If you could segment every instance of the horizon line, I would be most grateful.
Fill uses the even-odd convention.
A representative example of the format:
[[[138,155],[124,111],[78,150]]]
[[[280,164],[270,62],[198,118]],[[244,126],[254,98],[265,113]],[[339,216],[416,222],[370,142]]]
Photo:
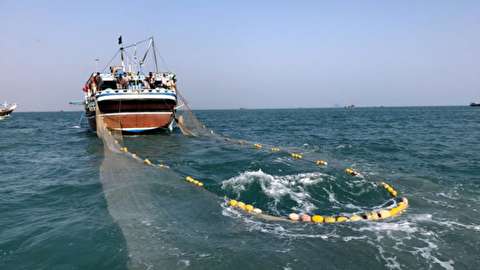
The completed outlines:
[[[283,110],[306,109],[344,109],[348,106],[340,106],[318,107],[303,107],[252,107],[251,108],[247,107],[225,108],[192,108],[192,111],[210,111],[233,110]],[[469,107],[469,104],[464,105],[460,105],[455,105],[395,105],[391,106],[385,105],[360,106],[356,106],[352,109],[359,108],[400,108],[423,107]],[[64,110],[60,109],[58,110],[28,110],[22,111],[24,110],[17,111],[14,113],[33,113],[37,112],[41,113],[46,112],[83,112],[83,110],[74,110],[66,109]]]

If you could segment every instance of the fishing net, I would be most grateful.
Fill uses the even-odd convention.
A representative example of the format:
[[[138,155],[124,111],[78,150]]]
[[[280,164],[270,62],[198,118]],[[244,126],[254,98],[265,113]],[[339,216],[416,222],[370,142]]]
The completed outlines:
[[[303,214],[319,208],[314,205],[319,205],[314,199],[310,199],[309,194],[305,192],[305,183],[301,183],[305,179],[292,176],[293,181],[301,184],[293,187],[287,177],[281,177],[257,177],[258,181],[248,184],[244,183],[250,181],[258,175],[254,173],[246,175],[247,179],[244,180],[240,177],[229,182],[222,183],[222,190],[215,188],[208,190],[219,196],[239,199],[246,198],[250,204],[257,199],[265,203],[257,203],[274,215],[265,214],[259,209],[252,210],[252,206],[242,202],[238,206],[235,200],[229,202],[230,206],[249,212],[255,212],[258,217],[271,220],[287,220],[288,212],[281,210],[281,206],[288,211],[295,210]],[[189,106],[187,101],[182,95],[178,94],[180,102],[175,118],[178,127],[185,136],[189,137],[202,138],[206,137],[215,144],[222,143],[255,149],[260,152],[278,155],[285,155],[293,161],[306,163],[319,166],[326,167],[328,163],[324,160],[305,156],[301,149],[287,148],[240,140],[217,134],[210,130],[198,119]],[[152,167],[163,168],[168,168],[168,165],[155,163],[145,157],[143,153],[138,155],[129,151],[125,146],[121,130],[121,125],[114,120],[97,112],[97,134],[104,141],[106,150],[118,153],[123,153],[136,161]],[[337,176],[327,177],[323,183],[333,178],[333,182],[326,186],[319,185],[316,192],[319,194],[328,189],[330,206],[335,208],[335,211],[342,210],[341,204],[334,198],[335,194],[347,190],[347,194],[364,194],[375,189],[379,186],[383,186],[394,199],[398,193],[390,186],[366,180],[362,174],[351,168],[347,168],[344,173],[358,179],[350,182],[347,186],[338,184],[335,180]],[[171,146],[165,145],[146,145],[148,150],[154,149],[156,158],[176,157],[186,151],[198,151],[194,149],[188,149],[181,146],[174,153],[162,152]],[[287,201],[283,203],[276,198],[272,201],[265,197],[265,193],[272,193],[271,188],[282,190],[290,195]],[[176,174],[177,179],[184,179],[193,184],[205,188],[204,183],[182,172]],[[382,208],[396,208],[398,200],[390,200],[388,203],[370,207],[371,209],[382,210]],[[234,189],[256,189],[260,192],[255,196],[241,194]],[[369,198],[382,198],[381,191],[368,195],[364,201],[368,206]],[[362,200],[354,199],[348,196],[342,199],[347,202],[362,203]],[[373,215],[379,215],[373,219],[382,219],[391,216],[386,213],[381,214],[375,213]],[[329,169],[338,169],[340,164],[329,164]],[[334,212],[325,209],[323,214],[338,215]],[[321,178],[325,175],[312,173],[313,177]],[[357,211],[366,211],[364,207],[357,207]],[[320,204],[324,208],[329,209],[328,205]],[[362,213],[363,217],[368,218],[367,214]],[[348,210],[348,206],[343,208],[343,210]],[[177,170],[173,167],[172,173]],[[239,180],[243,185],[238,185]]]
[[[178,106],[176,122],[181,131],[184,135],[191,136],[212,136],[214,133],[205,126],[195,115],[192,111],[187,101],[184,96],[180,94],[177,89],[177,96],[181,104]]]
[[[146,151],[165,162],[146,159],[147,153],[140,153],[126,147],[128,138],[123,135],[121,123],[101,113],[97,105],[96,118],[96,127],[97,135],[104,143],[104,158],[100,170],[100,176],[109,212],[122,231],[128,249],[130,269],[148,269],[153,266],[161,265],[166,269],[178,268],[178,257],[182,254],[194,253],[198,250],[216,250],[223,240],[221,235],[213,245],[209,239],[218,235],[218,228],[222,227],[223,231],[234,231],[235,225],[233,219],[227,222],[219,216],[226,215],[238,217],[243,215],[268,222],[293,222],[297,220],[308,222],[334,223],[339,222],[382,219],[394,216],[405,210],[408,204],[406,200],[396,198],[396,191],[387,184],[381,184],[392,195],[393,199],[376,206],[357,209],[358,215],[338,214],[339,204],[335,197],[335,187],[339,190],[347,188],[334,180],[325,182],[319,189],[324,189],[329,187],[329,199],[336,208],[327,212],[329,216],[313,216],[306,218],[298,214],[288,215],[291,210],[305,213],[316,208],[310,203],[315,201],[304,189],[308,176],[291,176],[274,177],[260,173],[247,173],[222,181],[221,185],[213,185],[206,187],[202,179],[198,179],[177,169],[176,165],[182,169],[181,161],[173,162],[173,156],[190,151],[204,151],[185,147],[186,141],[179,141],[179,136],[163,137],[158,141],[147,138]],[[283,154],[292,162],[303,162],[316,166],[326,166],[328,162],[305,156],[301,149],[285,148],[218,135],[206,127],[194,114],[183,96],[178,94],[180,104],[176,114],[176,123],[184,137],[193,141],[208,138],[205,142],[210,142],[217,145],[221,142],[247,151],[279,156]],[[353,184],[361,187],[358,191],[364,188],[373,186],[362,175],[353,169],[349,168],[345,171],[348,176],[356,179]],[[199,234],[191,232],[199,221],[210,225]],[[280,202],[278,194],[289,194],[291,203]],[[321,179],[325,174],[312,174],[311,178]],[[381,193],[377,191],[375,199],[382,198]],[[169,144],[170,140],[176,141],[176,145]],[[204,148],[208,143],[199,145]],[[256,188],[260,192],[253,192]]]
[[[186,257],[185,254],[194,254],[199,250],[207,251],[210,244],[202,234],[192,233],[195,227],[191,220],[206,220],[212,211],[221,214],[221,209],[218,198],[209,193],[199,192],[181,181],[182,177],[166,167],[150,163],[129,150],[123,145],[124,139],[121,130],[121,124],[103,115],[97,110],[96,120],[98,137],[104,142],[104,157],[100,169],[100,179],[109,213],[122,232],[129,257],[128,264],[128,269],[159,269],[179,269],[179,257]],[[223,226],[217,223],[211,230],[204,233],[211,235],[215,234],[214,227]],[[208,214],[204,209],[212,209]]]

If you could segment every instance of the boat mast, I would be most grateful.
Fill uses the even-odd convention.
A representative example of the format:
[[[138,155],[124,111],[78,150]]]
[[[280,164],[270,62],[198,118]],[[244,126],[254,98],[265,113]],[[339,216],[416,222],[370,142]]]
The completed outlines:
[[[120,35],[118,39],[118,45],[120,45],[121,60],[122,70],[125,71],[124,54],[124,47],[122,45],[123,41],[122,43],[122,36]]]
[[[156,48],[154,43],[154,39],[152,35],[151,39],[153,52],[155,67],[156,74],[157,73],[159,72],[156,53]]]

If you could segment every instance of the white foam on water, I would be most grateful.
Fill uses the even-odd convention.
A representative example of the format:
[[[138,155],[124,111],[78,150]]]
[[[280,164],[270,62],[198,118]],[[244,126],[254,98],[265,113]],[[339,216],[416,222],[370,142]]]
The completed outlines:
[[[333,203],[334,204],[340,204],[340,203],[336,198],[334,192],[327,190],[329,189],[323,188],[323,190],[327,193],[329,202]]]
[[[396,256],[406,256],[406,254],[410,254],[415,257],[417,261],[426,264],[417,268],[422,268],[435,269],[440,267],[444,269],[450,270],[454,269],[455,260],[449,259],[441,259],[442,255],[439,251],[439,245],[441,237],[438,232],[429,228],[429,223],[433,223],[448,226],[458,226],[465,228],[464,226],[475,229],[474,225],[471,226],[451,221],[439,221],[435,219],[435,215],[429,214],[404,214],[398,219],[393,219],[387,222],[360,222],[361,228],[352,228],[357,232],[369,237],[367,242],[378,249],[379,255],[384,262],[387,269],[409,269],[409,267],[403,265],[398,261]],[[347,236],[342,238],[350,240]],[[385,243],[391,243],[386,246]]]
[[[375,245],[377,249],[379,252],[380,257],[382,258],[385,263],[385,267],[389,269],[401,269],[401,265],[400,264],[397,260],[397,257],[395,256],[387,256],[387,253],[384,248],[380,245]],[[381,237],[378,239],[376,240],[381,240]]]
[[[445,226],[450,229],[455,229],[459,227],[463,229],[467,229],[475,231],[480,231],[480,225],[476,224],[464,224],[457,221],[447,220],[439,220],[441,221],[436,221],[436,223],[441,225]]]
[[[432,221],[432,214],[412,214],[410,216],[409,214],[409,218],[412,220],[417,221]]]
[[[294,224],[278,222],[268,222],[227,208],[223,210],[225,215],[229,215],[233,217],[242,219],[249,230],[272,234],[282,239],[287,238],[308,238],[334,242],[339,241],[345,242],[356,241],[374,247],[377,251],[377,260],[381,261],[386,269],[409,269],[413,266],[408,263],[416,260],[418,268],[429,269],[441,268],[448,270],[454,269],[455,261],[441,254],[441,233],[430,228],[432,223],[446,227],[452,230],[461,229],[469,229],[475,232],[480,231],[480,224],[464,224],[457,221],[447,220],[438,220],[435,213],[405,213],[399,217],[383,221],[372,222],[368,221],[355,223],[335,224]],[[250,184],[259,183],[265,195],[276,200],[280,200],[286,196],[296,201],[299,205],[314,199],[309,196],[300,196],[296,193],[304,192],[308,186],[323,182],[336,184],[333,177],[318,173],[277,176],[270,175],[260,171],[248,171],[222,182],[222,188],[232,190],[238,194],[248,189]],[[362,210],[362,207],[350,203],[345,205],[339,202],[335,194],[328,187],[323,189],[328,196],[327,198],[335,207],[339,206]],[[356,179],[360,181],[366,181],[357,177]]]
[[[458,228],[471,230],[476,231],[480,231],[480,225],[478,224],[464,224],[455,220],[443,219],[434,219],[432,214],[414,214],[410,215],[410,220],[421,222],[429,222],[434,223],[438,225],[444,226],[452,230],[458,229]]]
[[[353,209],[359,211],[365,210],[362,207],[355,205],[351,203],[348,203],[344,205],[346,208]]]
[[[401,219],[374,222],[368,221],[351,224],[305,224],[275,223],[265,222],[249,215],[245,215],[228,207],[224,207],[224,214],[242,219],[249,230],[272,234],[279,238],[320,239],[327,241],[341,241],[345,242],[356,241],[364,242],[366,245],[373,246],[378,251],[377,258],[382,261],[386,269],[409,269],[410,266],[402,264],[400,258],[410,254],[423,263],[419,268],[433,269],[438,267],[448,270],[454,269],[455,262],[451,259],[445,260],[440,259],[439,248],[437,243],[438,237],[435,232],[425,228],[420,224],[425,223],[436,222],[431,214],[412,214]],[[449,221],[453,226],[462,226],[463,224]]]
[[[146,226],[151,226],[151,224],[152,226],[151,221],[147,220],[142,220],[141,223],[142,224]]]
[[[447,192],[439,192],[435,194],[438,196],[443,197],[448,199],[455,200],[459,199],[460,196],[459,196],[458,192],[454,191],[451,191]]]
[[[350,148],[353,146],[349,144],[341,144],[335,147],[337,149]]]
[[[189,267],[190,265],[190,261],[186,259],[182,259],[178,261],[178,263],[180,266]]]
[[[305,188],[323,181],[330,176],[318,172],[310,173],[304,173],[292,175],[276,176],[265,173],[261,170],[256,171],[248,171],[244,172],[239,175],[222,182],[222,189],[232,191],[238,196],[240,196],[242,192],[246,191],[249,185],[253,183],[259,183],[264,194],[268,197],[274,199],[276,205],[283,197],[288,197],[297,203],[297,206],[292,209],[303,212],[311,212],[317,208],[311,201],[311,196]]]
[[[453,209],[457,208],[457,207],[445,200],[435,200],[427,198],[422,198],[426,201],[432,204],[438,205],[444,208],[449,208]]]
[[[396,222],[367,222],[363,223],[367,226],[364,226],[358,229],[358,231],[363,232],[367,231],[374,232],[386,232],[388,233],[394,231],[399,231],[404,232],[408,234],[412,234],[418,231],[417,227],[412,223],[408,221],[398,221]]]
[[[450,259],[447,261],[443,261],[439,259],[434,255],[433,254],[434,251],[438,250],[438,246],[432,242],[427,240],[420,240],[426,243],[428,245],[425,247],[412,247],[415,251],[411,253],[419,255],[428,261],[439,265],[443,268],[447,270],[454,270],[454,261]]]
[[[342,240],[346,242],[348,242],[354,240],[363,240],[368,238],[368,237],[364,235],[362,236],[346,236],[342,237]]]

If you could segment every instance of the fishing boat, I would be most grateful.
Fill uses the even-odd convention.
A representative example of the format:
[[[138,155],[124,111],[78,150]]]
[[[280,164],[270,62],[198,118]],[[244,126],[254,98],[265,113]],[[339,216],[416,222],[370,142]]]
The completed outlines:
[[[473,107],[480,107],[480,102],[474,102],[470,103],[470,106]]]
[[[177,106],[176,75],[168,71],[159,71],[157,59],[157,54],[153,37],[128,45],[124,46],[120,35],[118,42],[119,48],[115,55],[102,72],[93,72],[83,87],[85,107],[85,114],[91,129],[96,131],[96,114],[99,113],[103,117],[105,125],[110,129],[119,130],[123,133],[139,133],[154,132],[162,130],[172,131]],[[147,59],[153,60],[153,71],[143,72],[146,66]],[[137,56],[137,46],[143,45],[147,48],[141,57]],[[118,55],[120,55],[120,65],[111,65]],[[133,55],[129,54],[134,50]],[[147,58],[150,54],[152,58]]]
[[[5,102],[4,104],[0,106],[0,118],[2,119],[9,116],[17,107],[17,104],[8,104]]]

